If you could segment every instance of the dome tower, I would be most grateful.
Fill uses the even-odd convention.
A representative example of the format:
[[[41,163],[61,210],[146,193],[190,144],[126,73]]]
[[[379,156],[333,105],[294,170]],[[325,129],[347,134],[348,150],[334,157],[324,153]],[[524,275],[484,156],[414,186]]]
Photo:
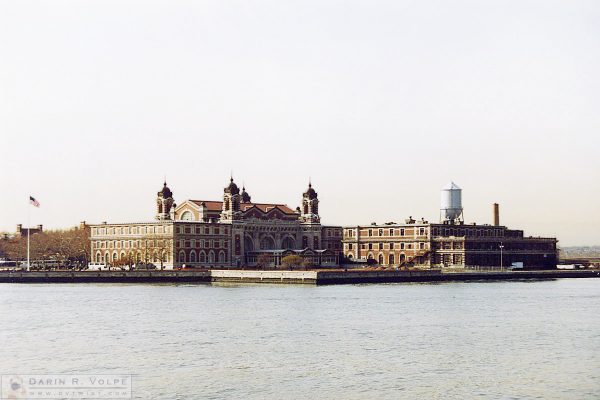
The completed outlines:
[[[320,219],[318,211],[318,207],[319,201],[317,192],[313,189],[310,180],[309,183],[308,188],[303,194],[301,212],[301,218],[302,222],[309,223],[320,223]]]
[[[165,180],[162,190],[157,193],[157,198],[156,205],[157,203],[156,220],[171,220],[171,209],[174,205],[173,193],[172,192],[167,185]]]
[[[234,182],[233,177],[231,177],[230,182],[228,186],[224,188],[223,203],[221,215],[221,219],[224,221],[230,221],[238,219],[241,217],[240,204],[241,200],[240,191],[238,187]]]

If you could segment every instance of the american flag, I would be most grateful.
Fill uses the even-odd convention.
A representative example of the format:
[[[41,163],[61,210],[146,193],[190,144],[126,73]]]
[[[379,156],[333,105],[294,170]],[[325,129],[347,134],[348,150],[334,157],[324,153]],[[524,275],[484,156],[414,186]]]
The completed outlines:
[[[30,196],[30,204],[34,206],[39,208],[40,206],[40,204],[34,197]]]

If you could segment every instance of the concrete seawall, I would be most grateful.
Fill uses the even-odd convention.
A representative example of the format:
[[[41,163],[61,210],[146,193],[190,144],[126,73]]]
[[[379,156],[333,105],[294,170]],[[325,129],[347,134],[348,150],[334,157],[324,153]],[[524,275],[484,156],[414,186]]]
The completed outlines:
[[[567,270],[480,272],[443,272],[439,270],[402,271],[362,270],[286,271],[229,270],[155,270],[153,271],[67,271],[27,272],[0,272],[0,282],[7,283],[71,283],[104,282],[150,283],[155,282],[186,283],[217,282],[298,284],[326,285],[335,284],[409,282],[455,281],[496,280],[550,279],[563,278],[583,278],[600,277],[600,270]]]
[[[40,272],[36,271],[26,272],[0,272],[0,282],[7,283],[75,283],[98,282],[141,282],[145,283],[152,282],[210,282],[210,271],[176,271],[156,270],[154,271],[54,271]]]

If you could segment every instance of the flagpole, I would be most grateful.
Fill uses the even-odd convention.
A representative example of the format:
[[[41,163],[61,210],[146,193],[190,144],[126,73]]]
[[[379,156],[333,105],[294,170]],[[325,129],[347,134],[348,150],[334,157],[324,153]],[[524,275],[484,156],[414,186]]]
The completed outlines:
[[[28,204],[28,219],[27,238],[27,270],[29,273],[30,269],[30,228],[31,230],[30,223],[30,204]]]

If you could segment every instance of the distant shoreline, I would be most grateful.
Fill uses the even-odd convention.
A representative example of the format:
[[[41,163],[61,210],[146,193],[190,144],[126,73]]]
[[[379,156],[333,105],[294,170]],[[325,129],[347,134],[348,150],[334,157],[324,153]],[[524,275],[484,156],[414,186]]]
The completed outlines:
[[[286,271],[250,270],[169,270],[131,271],[34,271],[0,272],[0,283],[161,283],[209,283],[213,282],[299,284],[324,285],[367,283],[468,281],[496,280],[532,280],[566,278],[585,278],[600,277],[600,270],[557,270],[470,272],[443,272],[439,270],[402,271],[366,270],[335,270]]]

